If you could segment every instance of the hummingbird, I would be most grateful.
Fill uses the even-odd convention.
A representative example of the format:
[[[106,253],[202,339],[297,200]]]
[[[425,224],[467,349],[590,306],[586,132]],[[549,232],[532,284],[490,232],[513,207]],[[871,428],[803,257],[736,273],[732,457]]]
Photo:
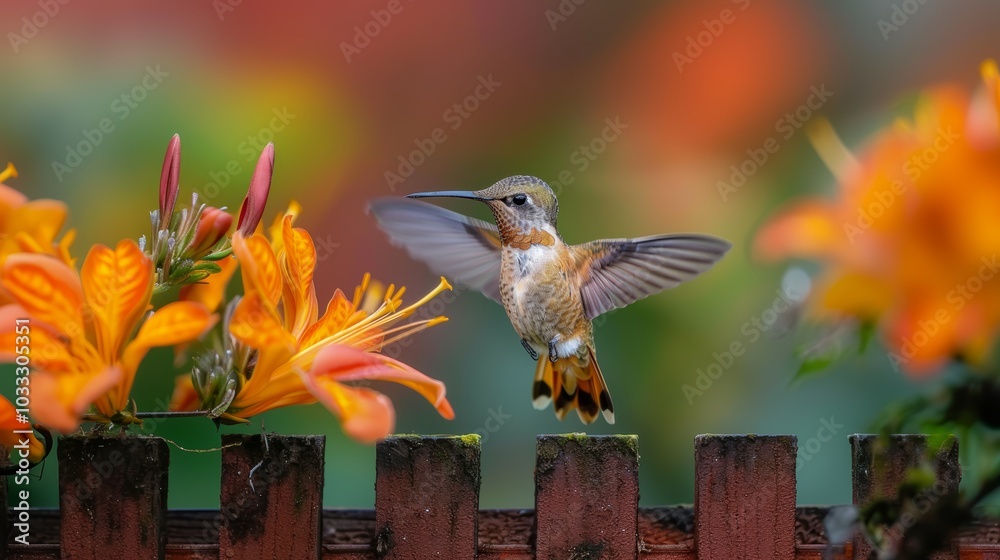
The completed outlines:
[[[561,420],[574,409],[583,423],[590,424],[601,414],[609,424],[615,423],[612,398],[596,358],[593,324],[595,317],[690,280],[711,268],[732,246],[721,238],[699,234],[670,234],[627,239],[603,239],[575,245],[565,243],[556,229],[559,201],[547,183],[532,176],[511,176],[479,191],[442,191],[413,193],[404,198],[381,198],[370,201],[369,208],[392,242],[406,249],[411,256],[426,263],[434,272],[482,293],[503,306],[525,350],[537,362],[532,392],[533,407],[541,410],[553,403],[556,416]],[[491,209],[496,225],[414,199],[434,197],[460,198],[483,202]]]

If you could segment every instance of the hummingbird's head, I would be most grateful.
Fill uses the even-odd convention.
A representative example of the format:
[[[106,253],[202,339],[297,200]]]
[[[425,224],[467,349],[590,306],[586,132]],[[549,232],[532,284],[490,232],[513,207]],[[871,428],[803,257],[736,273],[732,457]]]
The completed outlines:
[[[472,199],[486,203],[491,209],[498,224],[501,228],[513,226],[525,230],[540,227],[547,224],[555,228],[558,211],[558,201],[550,187],[541,179],[530,176],[511,176],[497,182],[488,188],[476,191],[441,191],[414,193],[406,196],[410,198],[441,197],[451,197]]]

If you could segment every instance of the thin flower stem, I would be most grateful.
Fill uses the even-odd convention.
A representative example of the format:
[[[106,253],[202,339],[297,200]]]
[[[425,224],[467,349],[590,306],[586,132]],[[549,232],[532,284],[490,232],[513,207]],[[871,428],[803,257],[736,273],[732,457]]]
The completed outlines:
[[[176,418],[205,417],[212,412],[204,409],[197,411],[169,411],[147,412],[137,412],[131,416],[138,419],[165,418],[163,419]],[[108,423],[109,419],[103,415],[95,414],[86,414],[82,416],[84,421],[91,421],[104,423]]]
[[[202,417],[208,416],[212,411],[206,410],[199,410],[197,411],[170,411],[148,412],[138,412],[134,414],[135,417],[140,419],[149,418],[179,418]]]

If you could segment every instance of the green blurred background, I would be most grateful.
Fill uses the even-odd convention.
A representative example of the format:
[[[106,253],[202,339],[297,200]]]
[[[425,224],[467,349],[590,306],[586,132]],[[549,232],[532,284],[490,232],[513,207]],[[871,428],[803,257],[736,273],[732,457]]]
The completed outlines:
[[[74,253],[82,258],[88,246],[148,234],[164,147],[175,131],[183,137],[182,197],[198,189],[215,205],[239,206],[260,146],[273,139],[278,154],[267,220],[294,198],[306,206],[300,222],[318,240],[320,300],[339,287],[351,290],[365,271],[419,293],[432,288],[437,277],[388,243],[364,211],[366,199],[437,188],[478,189],[512,174],[533,174],[559,185],[561,231],[568,242],[676,231],[702,231],[730,238],[736,247],[721,264],[695,282],[611,314],[597,329],[597,345],[616,405],[617,425],[589,425],[586,433],[632,433],[640,435],[642,505],[693,501],[692,437],[700,433],[776,433],[797,435],[803,449],[825,424],[838,425],[833,441],[810,444],[798,470],[800,504],[850,502],[849,433],[866,431],[887,402],[926,388],[893,372],[878,345],[816,379],[792,385],[793,349],[808,337],[761,334],[744,326],[772,307],[786,265],[759,264],[748,250],[755,230],[776,207],[797,194],[832,192],[833,180],[800,129],[781,124],[788,113],[829,117],[850,146],[887,121],[915,90],[942,81],[977,84],[980,60],[1000,55],[1000,5],[974,2],[737,0],[623,3],[520,0],[500,3],[352,2],[255,2],[142,3],[41,1],[0,4],[0,26],[8,40],[0,55],[0,163],[15,162],[21,177],[8,183],[31,196],[67,200],[78,236]],[[399,432],[484,434],[482,507],[532,507],[535,434],[584,430],[575,416],[563,422],[530,407],[532,365],[500,307],[476,294],[463,292],[442,310],[452,321],[422,334],[402,350],[401,358],[446,383],[457,419],[444,422],[415,394],[387,386],[397,404]],[[374,449],[344,438],[333,415],[315,405],[266,413],[248,427],[220,430],[327,435],[326,503],[328,507],[373,507]],[[219,452],[191,453],[171,448],[170,507],[218,507]],[[169,351],[153,351],[140,370],[135,396],[142,410],[158,409],[174,387]],[[217,447],[219,432],[204,418],[155,423],[147,430],[192,450]],[[686,398],[684,387],[736,342],[747,348],[701,395]],[[717,186],[771,137],[780,147],[724,200]],[[440,126],[448,136],[398,185],[385,178]],[[57,468],[53,457],[32,485],[34,507],[56,505]],[[611,142],[598,143],[608,119],[625,124]],[[817,111],[803,109],[814,89],[829,92]],[[481,79],[495,83],[482,99],[469,101]],[[483,207],[455,202],[451,208],[485,217]],[[101,119],[109,119],[114,129],[97,137]]]

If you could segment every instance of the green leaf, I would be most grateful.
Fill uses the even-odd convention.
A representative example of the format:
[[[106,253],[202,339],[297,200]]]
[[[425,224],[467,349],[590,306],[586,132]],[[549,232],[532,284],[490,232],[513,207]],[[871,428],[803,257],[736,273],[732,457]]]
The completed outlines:
[[[865,321],[860,326],[858,330],[859,343],[858,350],[858,354],[862,354],[866,351],[874,336],[876,328],[875,327],[875,323],[871,321]]]
[[[221,266],[213,262],[199,262],[190,268],[191,272],[199,271],[203,271],[212,274],[220,273],[222,270]]]
[[[802,362],[793,377],[792,382],[816,375],[829,367],[835,361],[836,357],[835,353],[806,357]]]
[[[217,261],[222,259],[231,255],[233,251],[231,247],[225,247],[225,248],[201,257],[201,260],[208,261]]]

